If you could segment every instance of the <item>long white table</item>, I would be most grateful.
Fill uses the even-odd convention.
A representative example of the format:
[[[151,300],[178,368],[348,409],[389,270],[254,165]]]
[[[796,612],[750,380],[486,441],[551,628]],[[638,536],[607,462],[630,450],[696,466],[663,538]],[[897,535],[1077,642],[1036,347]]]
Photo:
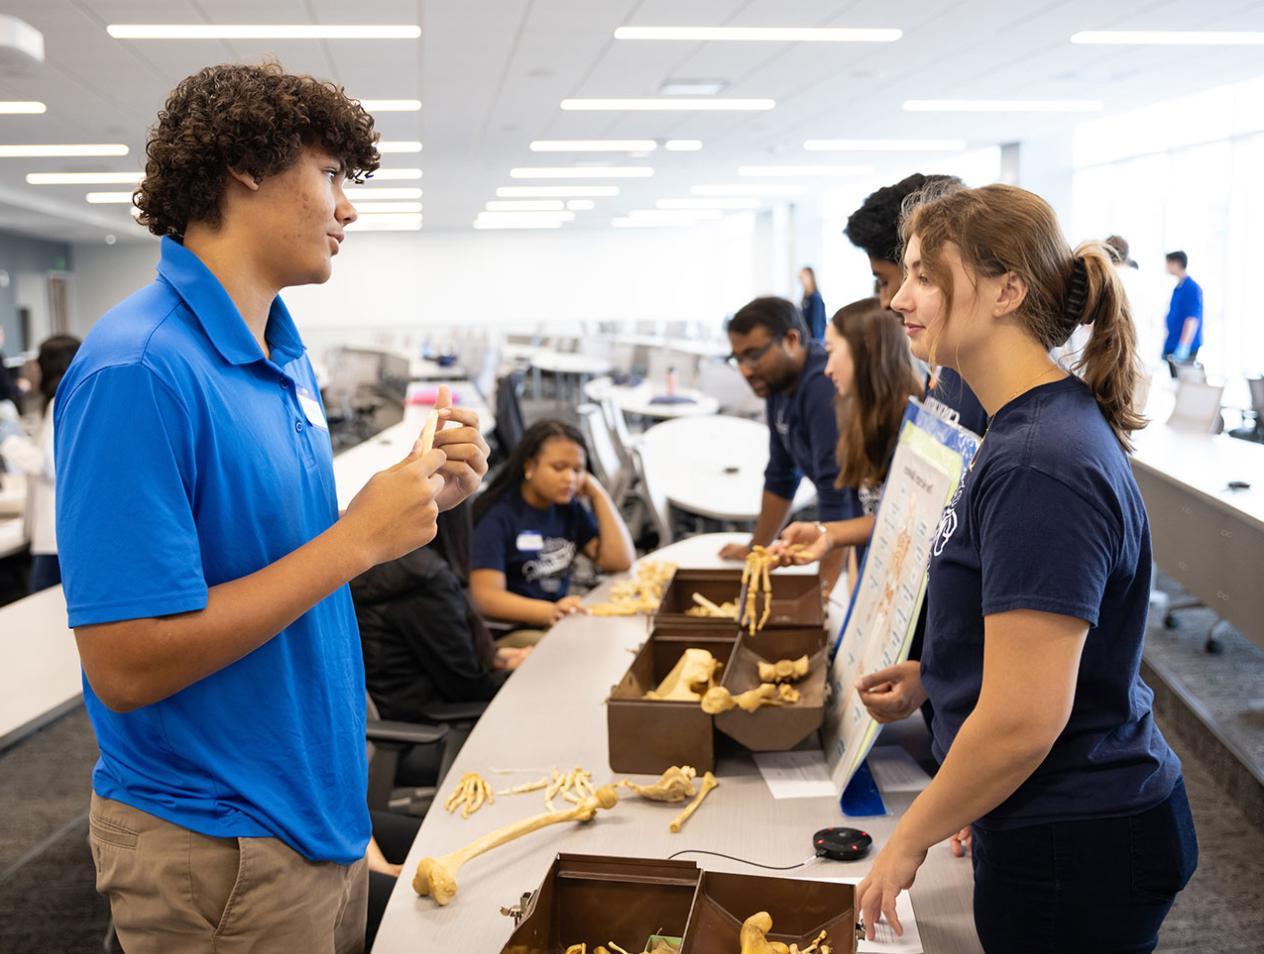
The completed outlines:
[[[411,876],[422,857],[443,855],[490,831],[544,810],[541,793],[500,797],[467,820],[435,807],[425,818],[388,905],[374,948],[375,954],[457,951],[495,954],[506,941],[514,924],[497,912],[538,887],[556,852],[661,858],[686,848],[725,852],[771,865],[790,865],[811,855],[810,835],[822,827],[847,824],[834,797],[774,801],[748,755],[720,759],[716,773],[721,783],[678,835],[670,833],[667,825],[681,807],[628,798],[586,825],[559,825],[524,837],[465,864],[457,875],[458,894],[446,908],[414,895]],[[444,796],[463,772],[480,771],[497,789],[531,780],[556,765],[562,772],[579,765],[591,771],[598,785],[617,778],[609,771],[604,700],[630,663],[632,650],[646,637],[647,618],[603,618],[575,616],[557,625],[502,689],[465,744],[441,789]],[[946,844],[932,849],[911,894],[925,949],[929,954],[975,954],[980,951],[971,913],[972,874],[969,860],[953,858]],[[870,860],[848,863],[818,862],[786,876],[809,878],[864,876]],[[709,563],[721,540],[697,537],[652,556],[685,559],[692,551]],[[899,818],[893,815],[856,822],[882,844]],[[708,870],[765,873],[721,858],[684,856]],[[887,795],[888,808],[897,813],[908,806],[911,795]],[[492,774],[493,767],[529,770],[515,775]],[[608,585],[591,594],[590,601],[603,599]]]
[[[333,461],[333,465],[339,508],[344,510],[355,495],[373,475],[399,461],[408,453],[419,434],[432,405],[405,403],[403,420],[365,441],[338,454]],[[452,391],[458,407],[473,409],[479,414],[480,429],[485,436],[495,429],[495,417],[471,381],[446,382]],[[438,383],[423,383],[422,387],[438,387]]]
[[[648,381],[632,386],[616,385],[610,376],[602,376],[587,382],[583,389],[585,397],[592,401],[600,402],[609,396],[623,413],[663,420],[685,417],[715,415],[719,410],[719,400],[693,388],[677,388],[675,394],[691,400],[678,403],[655,403],[653,398],[666,393],[665,388]]]
[[[641,438],[641,453],[647,481],[659,482],[669,501],[681,510],[718,520],[743,522],[756,520],[759,513],[768,458],[769,433],[766,425],[746,419],[720,415],[667,420],[648,429]],[[811,483],[805,479],[800,482],[792,508],[797,511],[811,503],[817,496]]]
[[[0,608],[0,716],[0,750],[55,719],[79,702],[82,692],[80,664],[73,632],[68,629],[65,597],[59,585]]]

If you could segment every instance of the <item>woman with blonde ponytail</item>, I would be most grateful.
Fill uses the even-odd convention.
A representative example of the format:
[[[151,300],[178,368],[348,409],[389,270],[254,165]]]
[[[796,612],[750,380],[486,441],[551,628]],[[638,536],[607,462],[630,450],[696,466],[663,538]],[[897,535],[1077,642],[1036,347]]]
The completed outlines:
[[[1152,572],[1147,515],[1127,458],[1131,432],[1145,425],[1133,402],[1137,373],[1134,327],[1107,250],[1097,242],[1070,249],[1047,202],[1021,188],[997,185],[915,197],[903,220],[905,278],[891,306],[902,315],[914,354],[955,368],[982,402],[990,422],[977,456],[940,522],[929,567],[927,635],[921,661],[882,671],[882,680],[861,686],[875,715],[931,701],[934,707],[933,746],[942,768],[905,815],[858,890],[858,907],[869,931],[883,914],[896,925],[895,896],[910,885],[930,846],[972,826],[976,927],[987,954],[1018,952],[1152,952],[1165,914],[1197,865],[1197,844],[1179,762],[1154,723],[1151,692],[1138,675]],[[1081,323],[1091,328],[1074,376],[1051,355]]]

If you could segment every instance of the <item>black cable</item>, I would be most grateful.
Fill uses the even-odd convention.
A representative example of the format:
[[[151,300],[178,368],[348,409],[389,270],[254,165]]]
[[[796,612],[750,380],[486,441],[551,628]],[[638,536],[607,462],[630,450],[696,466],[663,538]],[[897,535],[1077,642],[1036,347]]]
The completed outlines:
[[[807,864],[807,860],[788,866],[771,866],[755,862],[718,852],[694,849],[685,849],[668,856],[667,860],[673,860],[680,855],[689,853],[715,856],[752,866],[769,870],[781,871],[790,870],[801,867]]]

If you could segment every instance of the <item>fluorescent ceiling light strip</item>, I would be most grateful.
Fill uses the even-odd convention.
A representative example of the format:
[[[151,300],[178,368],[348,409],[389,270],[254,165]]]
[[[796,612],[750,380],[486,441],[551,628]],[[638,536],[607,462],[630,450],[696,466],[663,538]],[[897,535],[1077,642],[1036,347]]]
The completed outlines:
[[[395,168],[391,169],[379,169],[371,174],[367,181],[371,182],[384,181],[404,181],[421,179],[423,174],[421,168]]]
[[[588,166],[576,166],[574,167],[518,167],[510,170],[510,177],[516,179],[623,178],[648,178],[654,174],[653,168],[646,166],[612,166],[608,167]]]
[[[738,175],[746,177],[826,177],[868,175],[873,171],[871,166],[742,166],[737,169]]]
[[[1103,108],[1103,102],[1098,100],[1032,100],[947,99],[943,100],[906,100],[903,105],[904,111],[929,112],[1096,112]]]
[[[421,199],[423,192],[422,188],[410,187],[383,187],[365,186],[363,187],[349,187],[344,190],[344,194],[351,200],[362,199],[367,201],[384,200]]]
[[[405,154],[418,153],[422,151],[422,143],[418,141],[379,141],[376,145],[379,154]]]
[[[616,217],[611,220],[611,225],[616,228],[671,228],[688,227],[697,223],[693,220],[683,220],[661,221],[642,219],[637,219],[629,217]]]
[[[615,29],[614,38],[621,40],[663,40],[705,42],[715,41],[754,42],[893,42],[902,38],[902,30],[883,28],[808,28],[786,27],[625,27]]]
[[[1070,43],[1092,45],[1227,46],[1264,45],[1264,32],[1256,31],[1080,31],[1070,37]]]
[[[566,205],[561,199],[528,199],[526,200],[489,200],[485,206],[486,210],[492,212],[531,211],[535,212],[552,211],[563,211]]]
[[[650,152],[656,150],[658,145],[656,141],[651,139],[635,139],[631,140],[538,140],[530,143],[530,150],[534,152]]]
[[[46,145],[0,145],[0,158],[51,157],[89,157],[126,156],[129,151],[128,146],[121,144],[48,144]]]
[[[42,114],[46,112],[46,106],[43,102],[35,101],[0,101],[0,114]]]
[[[383,202],[360,202],[355,205],[358,216],[388,213],[422,213],[422,203],[418,201],[385,201]]]
[[[420,26],[410,24],[396,25],[381,24],[375,25],[253,24],[234,25],[213,24],[109,24],[106,32],[115,39],[404,39],[415,39],[421,35]]]
[[[679,152],[685,152],[698,151],[703,148],[703,144],[701,140],[691,139],[674,139],[666,141],[664,148],[668,151]]]
[[[473,228],[481,230],[539,229],[560,229],[563,223],[559,220],[546,221],[522,221],[484,220],[480,219],[473,222]]]
[[[700,185],[692,187],[691,192],[694,196],[714,197],[719,196],[796,196],[801,195],[806,191],[805,187],[796,185],[764,184],[732,184],[730,185]]]
[[[56,173],[30,173],[26,175],[26,183],[33,185],[98,185],[139,183],[144,177],[144,172],[134,172]]]
[[[657,208],[667,210],[707,209],[736,210],[757,209],[761,204],[757,197],[737,197],[727,198],[717,197],[715,198],[678,198],[658,199],[655,204]]]
[[[103,191],[99,192],[88,192],[85,197],[87,202],[91,204],[131,204],[134,193],[123,191]]]
[[[775,100],[766,98],[756,99],[743,99],[663,97],[659,98],[594,99],[569,98],[561,101],[561,109],[568,111],[765,111],[775,108]]]
[[[595,203],[589,199],[573,199],[566,202],[566,209],[572,211],[590,211],[595,207]]]
[[[361,99],[360,104],[367,112],[412,112],[419,111],[422,105],[420,100],[414,99]]]
[[[519,186],[497,187],[496,194],[498,198],[601,198],[616,197],[620,195],[620,187],[611,185],[596,186],[592,185],[560,185],[556,186]]]
[[[954,139],[809,139],[804,141],[803,148],[808,151],[835,152],[912,151],[960,151],[965,149],[967,144],[964,140]]]

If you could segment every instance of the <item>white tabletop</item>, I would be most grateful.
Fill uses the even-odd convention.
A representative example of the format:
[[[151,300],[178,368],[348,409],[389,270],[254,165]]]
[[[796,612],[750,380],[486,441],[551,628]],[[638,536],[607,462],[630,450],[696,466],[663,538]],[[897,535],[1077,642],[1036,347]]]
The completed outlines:
[[[336,455],[333,464],[339,509],[345,509],[355,495],[374,474],[396,463],[407,455],[418,436],[432,407],[428,405],[407,403],[404,409],[404,417],[399,423],[385,429],[373,437]],[[495,428],[495,420],[491,410],[471,382],[466,381],[445,382],[452,390],[458,406],[475,410],[479,415],[480,429],[485,436]],[[438,384],[417,383],[415,387],[428,389]]]
[[[547,349],[540,349],[530,359],[532,367],[538,370],[561,374],[586,375],[594,376],[608,374],[613,368],[609,360],[597,356],[578,353],[563,352]]]
[[[1184,432],[1155,421],[1134,435],[1134,462],[1205,497],[1219,507],[1264,527],[1264,445],[1226,436]],[[1230,489],[1229,481],[1242,481],[1251,485],[1246,489]]]
[[[735,417],[714,415],[666,421],[648,429],[642,437],[640,448],[648,479],[660,482],[669,501],[682,510],[719,520],[752,521],[758,517],[764,485],[764,471],[768,462],[769,432],[765,424]],[[800,509],[815,500],[815,489],[806,479],[801,482],[794,499],[794,509]]]
[[[0,714],[0,747],[75,703],[82,694],[80,663],[73,633],[68,629],[65,598],[59,585],[0,608]]]
[[[409,363],[409,378],[414,381],[447,380],[458,380],[467,378],[467,372],[457,363],[444,367],[438,361],[422,357],[411,357]]]
[[[701,357],[723,357],[730,353],[730,342],[714,339],[699,339],[640,334],[621,334],[615,336],[614,340],[616,344],[659,349],[667,349]]]
[[[589,381],[584,388],[585,396],[594,401],[599,402],[610,396],[622,412],[658,419],[711,415],[719,412],[719,401],[696,389],[688,388],[677,388],[674,394],[692,399],[688,402],[672,403],[654,403],[652,398],[666,393],[666,388],[646,381],[634,386],[615,385],[611,377],[603,376]]]
[[[502,360],[513,362],[518,361],[528,362],[544,348],[540,345],[521,343],[507,342],[499,346]]]
[[[434,951],[498,952],[514,926],[497,911],[538,887],[557,851],[658,858],[686,848],[728,852],[773,865],[790,865],[808,856],[811,833],[826,825],[846,824],[834,797],[774,801],[747,754],[720,760],[716,772],[721,784],[678,835],[669,832],[668,823],[680,808],[629,798],[585,825],[558,825],[509,843],[464,865],[457,874],[458,894],[446,908],[415,895],[410,880],[421,858],[447,853],[492,830],[543,811],[542,793],[500,797],[467,820],[436,807],[427,814],[390,900],[374,946],[374,954],[413,954]],[[646,636],[646,618],[603,618],[575,616],[557,625],[497,695],[465,744],[440,792],[445,797],[455,779],[465,772],[480,771],[496,789],[531,780],[555,766],[564,771],[579,765],[592,772],[598,786],[617,778],[609,771],[604,701],[633,658],[630,653]],[[926,951],[936,954],[975,954],[980,951],[971,916],[972,875],[969,860],[953,858],[946,844],[932,849],[911,893]],[[870,860],[851,863],[820,862],[788,875],[809,878],[864,876]],[[762,873],[733,862],[702,856],[685,856],[705,869]],[[879,846],[893,830],[897,815],[863,820]],[[685,558],[691,545],[713,550],[719,542],[711,537],[697,544],[674,546],[654,556]],[[888,807],[897,812],[909,805],[908,793],[886,796]],[[492,774],[493,767],[531,770],[517,775]],[[604,600],[608,587],[601,587],[588,600]]]

